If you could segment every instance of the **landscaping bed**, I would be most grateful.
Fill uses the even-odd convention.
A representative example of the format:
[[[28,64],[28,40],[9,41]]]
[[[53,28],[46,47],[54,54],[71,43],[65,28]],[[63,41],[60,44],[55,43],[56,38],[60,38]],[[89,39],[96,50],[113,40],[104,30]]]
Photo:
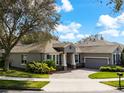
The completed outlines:
[[[50,82],[46,81],[24,81],[10,80],[0,80],[0,89],[11,89],[18,90],[16,89],[23,90],[42,90],[40,89],[49,83]]]
[[[5,76],[12,77],[16,77],[29,78],[49,78],[49,75],[47,74],[36,74],[32,73],[19,70],[10,70],[6,72],[1,69],[0,70],[0,76]]]
[[[101,83],[115,87],[119,87],[119,82],[117,81],[107,81],[105,82],[101,82]],[[124,80],[121,81],[121,85],[124,89]]]

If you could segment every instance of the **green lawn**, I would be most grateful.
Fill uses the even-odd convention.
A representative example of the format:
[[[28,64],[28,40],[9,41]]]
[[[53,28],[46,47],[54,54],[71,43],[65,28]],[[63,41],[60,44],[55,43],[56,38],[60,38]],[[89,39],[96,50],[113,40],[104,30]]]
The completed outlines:
[[[104,84],[105,84],[116,87],[119,87],[119,82],[117,81],[108,81],[104,82],[100,82]],[[121,86],[124,87],[124,80],[121,81]]]
[[[113,78],[118,78],[117,73],[118,72],[99,72],[95,73],[91,74],[90,73],[89,78],[94,79],[100,79]],[[122,73],[124,74],[124,72]],[[124,75],[122,76],[124,77]]]
[[[45,86],[45,85],[49,83],[48,81],[23,81],[9,80],[0,80],[0,88],[5,89],[40,89]]]
[[[50,76],[47,74],[35,74],[23,71],[17,70],[10,70],[6,72],[1,69],[0,70],[0,76],[4,76],[13,77],[17,77],[30,78],[48,78]]]

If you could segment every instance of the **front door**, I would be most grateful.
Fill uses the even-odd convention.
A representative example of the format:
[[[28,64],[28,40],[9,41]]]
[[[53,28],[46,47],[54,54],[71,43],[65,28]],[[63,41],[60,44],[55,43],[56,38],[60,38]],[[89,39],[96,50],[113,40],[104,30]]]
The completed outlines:
[[[72,58],[72,53],[67,53],[67,57],[65,58],[67,58],[66,63],[67,61],[67,67],[70,68],[71,68]]]

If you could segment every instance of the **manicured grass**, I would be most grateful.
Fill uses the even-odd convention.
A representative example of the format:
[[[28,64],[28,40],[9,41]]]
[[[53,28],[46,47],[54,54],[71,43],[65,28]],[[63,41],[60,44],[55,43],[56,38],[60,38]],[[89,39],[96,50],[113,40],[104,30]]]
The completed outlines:
[[[109,85],[115,87],[119,87],[119,82],[117,81],[108,81],[104,82],[101,82],[101,83]],[[121,81],[121,86],[124,87],[124,80]]]
[[[23,81],[9,80],[0,80],[0,88],[3,89],[40,89],[45,86],[45,85],[49,83],[48,81]]]
[[[10,70],[6,72],[1,69],[0,70],[0,76],[4,76],[13,77],[17,77],[30,78],[48,78],[50,76],[47,74],[36,74],[23,71],[19,70]]]
[[[94,79],[100,79],[113,78],[118,78],[117,73],[118,72],[99,72],[95,73],[91,74],[90,73],[89,78]],[[124,72],[122,73],[124,74]],[[124,75],[122,76],[124,77]]]

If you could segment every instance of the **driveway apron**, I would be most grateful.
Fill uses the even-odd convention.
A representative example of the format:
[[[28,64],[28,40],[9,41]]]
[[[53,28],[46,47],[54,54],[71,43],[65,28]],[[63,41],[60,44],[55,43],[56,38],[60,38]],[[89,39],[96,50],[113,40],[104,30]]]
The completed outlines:
[[[110,91],[115,89],[115,88],[110,86],[99,83],[99,80],[91,79],[88,78],[88,75],[92,73],[97,72],[96,70],[84,69],[77,69],[79,70],[75,70],[64,72],[59,72],[54,74],[50,76],[50,83],[43,88],[45,90],[43,91],[50,92],[76,92],[74,93],[79,92],[92,92],[97,91],[101,92],[102,91]]]

